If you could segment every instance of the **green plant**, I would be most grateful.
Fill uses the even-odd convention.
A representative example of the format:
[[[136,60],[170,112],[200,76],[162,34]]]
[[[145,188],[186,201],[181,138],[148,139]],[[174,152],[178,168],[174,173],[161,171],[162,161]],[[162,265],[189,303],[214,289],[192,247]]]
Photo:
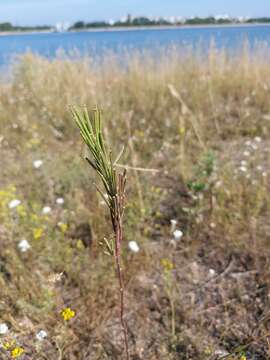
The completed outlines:
[[[172,270],[173,272],[174,266],[174,264],[168,259],[161,259],[161,264],[163,268],[163,276],[166,294],[168,297],[170,303],[171,317],[171,335],[172,345],[176,344],[175,343],[176,337],[176,324],[175,303],[175,285]]]
[[[124,288],[121,264],[121,246],[123,238],[123,227],[122,220],[124,209],[125,196],[126,178],[126,169],[121,173],[117,173],[116,169],[116,165],[121,156],[122,151],[118,156],[114,162],[112,159],[112,152],[107,150],[107,145],[102,132],[102,120],[101,111],[97,108],[93,111],[93,115],[90,119],[86,106],[83,110],[72,108],[72,112],[76,122],[80,130],[81,135],[90,152],[92,158],[85,158],[98,175],[105,189],[106,197],[97,186],[97,189],[108,207],[110,213],[112,225],[115,237],[110,240],[104,239],[104,249],[105,253],[115,257],[115,264],[119,283],[120,301],[120,318],[124,336],[124,341],[126,356],[127,360],[129,359],[129,353],[127,327],[124,317]]]
[[[190,190],[194,191],[195,193],[204,191],[206,189],[209,182],[209,178],[212,174],[214,170],[215,161],[215,157],[213,153],[211,152],[207,152],[207,153],[203,155],[202,159],[199,162],[195,169],[193,179],[187,182],[187,186],[188,186]]]

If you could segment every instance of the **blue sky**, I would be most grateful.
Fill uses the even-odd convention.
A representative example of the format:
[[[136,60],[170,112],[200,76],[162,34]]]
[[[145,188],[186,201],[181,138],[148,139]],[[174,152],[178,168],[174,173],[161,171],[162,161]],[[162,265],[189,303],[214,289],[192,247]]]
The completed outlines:
[[[102,20],[117,19],[129,13],[133,15],[162,16],[171,16],[175,15],[184,16],[192,16],[199,15],[204,16],[216,14],[223,14],[251,16],[270,16],[270,0],[0,0],[0,22],[9,21],[15,24],[28,24],[32,25],[37,24],[54,24],[57,22],[67,22],[71,23],[77,20],[84,20],[88,21],[95,20]]]

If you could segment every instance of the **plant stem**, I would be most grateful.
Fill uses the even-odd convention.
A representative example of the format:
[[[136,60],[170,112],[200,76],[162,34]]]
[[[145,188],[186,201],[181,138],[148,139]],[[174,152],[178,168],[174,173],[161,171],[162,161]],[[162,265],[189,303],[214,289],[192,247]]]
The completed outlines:
[[[176,331],[175,328],[175,309],[173,297],[173,294],[171,294],[170,298],[171,314],[171,330],[173,343],[175,340]]]
[[[120,245],[122,241],[123,234],[122,229],[122,224],[120,220],[117,224],[115,234],[116,239],[115,246],[115,259],[117,274],[118,279],[119,283],[120,299],[120,318],[123,332],[124,336],[125,349],[126,355],[126,359],[129,360],[129,356],[128,337],[127,326],[125,321],[124,318],[124,285],[122,272],[121,263],[121,254]]]

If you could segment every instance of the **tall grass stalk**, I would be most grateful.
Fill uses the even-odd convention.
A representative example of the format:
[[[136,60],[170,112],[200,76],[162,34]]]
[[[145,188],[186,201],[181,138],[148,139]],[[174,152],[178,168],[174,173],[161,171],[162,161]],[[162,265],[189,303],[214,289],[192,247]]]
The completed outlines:
[[[99,177],[104,187],[106,196],[103,194],[102,190],[97,187],[98,191],[107,205],[110,212],[111,220],[115,238],[109,241],[105,239],[103,244],[105,253],[109,255],[114,256],[117,275],[119,283],[120,303],[120,319],[124,337],[124,345],[127,360],[129,360],[128,336],[127,327],[124,317],[124,283],[121,264],[121,246],[123,239],[123,225],[122,221],[124,210],[125,197],[126,179],[126,172],[125,168],[121,174],[116,171],[116,165],[122,154],[121,152],[114,162],[112,159],[112,153],[108,150],[102,129],[102,116],[101,112],[97,107],[93,112],[93,116],[90,117],[86,108],[82,110],[76,108],[72,108],[72,112],[80,131],[82,137],[89,150],[91,157],[86,159],[90,165],[95,171]]]

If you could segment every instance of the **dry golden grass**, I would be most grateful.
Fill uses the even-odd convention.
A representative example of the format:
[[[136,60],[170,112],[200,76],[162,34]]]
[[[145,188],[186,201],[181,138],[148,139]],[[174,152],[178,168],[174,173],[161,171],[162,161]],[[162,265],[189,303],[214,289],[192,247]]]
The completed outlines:
[[[90,109],[97,103],[103,110],[105,131],[116,154],[125,145],[124,165],[158,171],[128,171],[128,202],[126,210],[124,262],[126,270],[127,312],[132,359],[218,359],[217,351],[238,352],[230,358],[265,359],[270,358],[269,337],[269,210],[270,204],[269,187],[270,165],[269,143],[270,117],[270,78],[269,55],[265,49],[258,48],[251,57],[246,49],[234,56],[212,49],[207,55],[171,48],[161,54],[157,61],[150,53],[125,55],[120,59],[110,54],[98,63],[88,58],[71,60],[62,58],[51,61],[29,54],[11,69],[11,80],[0,83],[0,147],[1,163],[0,186],[0,282],[1,286],[0,311],[1,322],[8,324],[11,331],[0,339],[2,343],[15,339],[17,345],[24,348],[24,359],[70,360],[122,359],[122,350],[115,276],[111,270],[111,260],[103,256],[97,243],[105,236],[110,236],[109,217],[93,186],[94,177],[81,160],[85,152],[70,114],[70,105],[87,105]],[[184,234],[180,241],[174,239],[170,222],[177,219],[177,226]],[[70,322],[65,322],[60,313],[67,306],[76,312]],[[30,243],[31,249],[24,253],[17,248],[23,238]],[[128,242],[136,240],[141,250],[133,254],[128,247]],[[45,330],[49,336],[40,342],[34,337],[39,330]],[[19,207],[10,210],[9,203],[16,198],[22,202]],[[43,163],[39,169],[33,168],[33,161],[42,159]],[[173,264],[173,270],[161,264],[162,258]],[[2,359],[8,359],[9,351],[0,349]],[[55,203],[60,196],[66,201],[62,206]],[[41,212],[48,205],[52,211],[46,215]]]

